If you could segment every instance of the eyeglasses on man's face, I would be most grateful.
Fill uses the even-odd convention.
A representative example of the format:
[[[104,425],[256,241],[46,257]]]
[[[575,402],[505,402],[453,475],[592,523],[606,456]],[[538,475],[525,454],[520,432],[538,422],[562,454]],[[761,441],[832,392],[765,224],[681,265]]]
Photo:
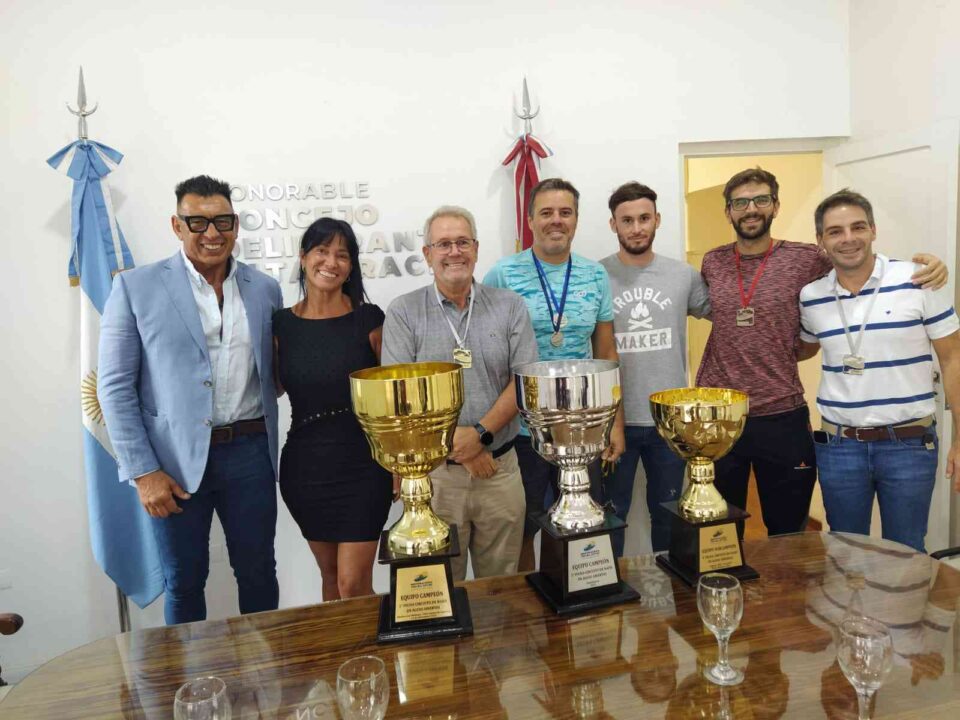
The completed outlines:
[[[439,253],[444,254],[450,253],[455,246],[461,252],[466,252],[472,248],[476,241],[472,239],[464,238],[458,238],[455,240],[444,240],[432,243],[429,246]]]
[[[218,232],[228,232],[233,230],[237,219],[235,214],[224,214],[210,218],[198,215],[190,216],[177,215],[187,226],[191,233],[204,233],[212,223]]]
[[[732,199],[729,203],[729,207],[734,210],[741,211],[746,210],[749,206],[751,202],[759,209],[764,209],[772,206],[775,201],[775,197],[771,194],[763,194],[750,197],[743,197]]]

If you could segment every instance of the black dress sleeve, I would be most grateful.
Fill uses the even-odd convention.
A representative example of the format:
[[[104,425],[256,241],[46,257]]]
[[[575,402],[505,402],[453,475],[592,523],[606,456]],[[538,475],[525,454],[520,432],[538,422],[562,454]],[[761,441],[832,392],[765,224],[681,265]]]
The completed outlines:
[[[369,333],[377,328],[382,326],[385,318],[385,314],[378,305],[370,303],[365,303],[360,307],[361,315],[361,325],[365,333]]]
[[[272,323],[272,334],[276,337],[282,336],[287,323],[287,319],[290,313],[290,308],[280,308],[273,312],[271,323]]]

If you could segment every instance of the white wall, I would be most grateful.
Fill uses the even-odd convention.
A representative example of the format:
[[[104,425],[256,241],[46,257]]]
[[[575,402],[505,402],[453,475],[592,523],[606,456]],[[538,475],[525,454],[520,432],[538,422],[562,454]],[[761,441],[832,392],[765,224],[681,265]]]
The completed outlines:
[[[479,218],[481,273],[514,244],[511,174],[498,165],[520,126],[511,113],[524,73],[542,110],[534,129],[557,152],[543,172],[571,178],[583,192],[577,251],[598,259],[616,247],[606,225],[606,196],[622,180],[641,179],[659,190],[664,218],[657,250],[682,258],[678,142],[848,135],[848,3],[834,0],[702,3],[623,0],[589,6],[579,2],[394,3],[366,0],[337,4],[304,0],[203,5],[179,0],[156,3],[7,0],[0,14],[0,65],[5,87],[0,164],[9,180],[0,204],[5,222],[2,297],[8,309],[3,342],[7,408],[0,458],[0,571],[7,570],[14,587],[0,592],[0,610],[20,611],[28,623],[18,635],[0,640],[5,675],[14,677],[63,651],[117,630],[113,587],[93,563],[88,545],[78,421],[77,292],[66,284],[69,182],[43,164],[46,157],[75,137],[75,123],[62,104],[76,99],[76,68],[83,63],[89,97],[102,107],[90,120],[91,136],[124,151],[127,159],[110,178],[121,224],[139,264],[170,255],[177,247],[169,228],[175,182],[198,172],[217,174],[236,184],[366,181],[381,218],[373,231],[411,231],[437,204],[455,202],[473,209]],[[303,542],[284,510],[277,542],[283,606],[313,602],[319,597],[319,580]],[[229,570],[215,564],[210,585],[211,616],[235,609]],[[424,278],[372,282],[371,295],[382,304]],[[161,621],[159,606],[134,615],[137,626]]]
[[[960,123],[960,85],[956,81],[956,70],[960,65],[960,46],[956,31],[960,24],[960,3],[956,0],[926,0],[908,4],[897,0],[850,0],[849,46],[851,141],[868,141],[880,137],[926,130],[935,124]],[[952,528],[949,545],[960,545],[960,495],[953,493],[950,512]],[[947,198],[948,202],[956,209],[957,198]],[[930,240],[934,247],[943,239],[938,237]],[[903,188],[917,187],[905,180]],[[952,268],[955,277],[960,270],[958,266]],[[954,303],[960,307],[960,295]]]
[[[960,86],[955,80],[956,69],[960,64],[960,43],[957,38],[957,29],[960,25],[960,3],[955,0],[924,0],[908,3],[897,0],[850,0],[850,112],[853,140],[894,132],[921,128],[937,120],[960,117]]]

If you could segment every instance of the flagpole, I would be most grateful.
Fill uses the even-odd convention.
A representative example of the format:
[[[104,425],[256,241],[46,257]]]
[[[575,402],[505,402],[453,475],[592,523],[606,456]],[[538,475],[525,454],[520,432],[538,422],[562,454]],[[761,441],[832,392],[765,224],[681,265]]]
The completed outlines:
[[[94,557],[115,585],[118,619],[121,633],[131,631],[130,598],[143,608],[161,594],[163,587],[155,541],[134,490],[119,480],[115,453],[110,442],[97,396],[97,345],[101,315],[109,293],[112,275],[134,264],[115,217],[106,175],[122,160],[122,153],[89,138],[87,118],[97,110],[98,103],[88,106],[82,66],[79,76],[76,108],[67,103],[67,108],[77,119],[77,140],[54,154],[47,162],[74,180],[71,217],[73,247],[69,268],[71,284],[80,286],[80,334],[81,406],[91,543]]]
[[[121,634],[122,633],[131,631],[129,602],[128,598],[119,587],[115,585],[116,591],[118,610],[118,616]]]
[[[93,108],[87,109],[87,100],[82,65],[79,72],[77,103],[76,111],[67,103],[67,110],[78,118],[78,140],[84,143],[88,142],[88,128],[86,118],[97,110],[99,103],[95,103]],[[121,633],[131,630],[130,618],[129,599],[119,586],[115,584],[119,624]]]
[[[532,246],[532,233],[527,222],[527,205],[532,188],[539,182],[538,164],[540,159],[550,156],[552,152],[541,140],[532,134],[532,120],[540,113],[540,108],[533,109],[529,94],[526,78],[523,78],[522,110],[514,110],[515,116],[524,122],[523,132],[514,144],[502,165],[509,166],[515,159],[517,162],[515,172],[515,197],[517,230],[516,251],[518,252]]]

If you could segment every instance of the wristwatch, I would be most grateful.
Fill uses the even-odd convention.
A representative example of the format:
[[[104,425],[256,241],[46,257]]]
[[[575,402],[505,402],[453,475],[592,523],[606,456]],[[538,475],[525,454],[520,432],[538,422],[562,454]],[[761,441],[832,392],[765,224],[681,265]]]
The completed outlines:
[[[487,446],[491,445],[495,436],[480,423],[474,424],[474,429],[479,433],[481,445]]]

